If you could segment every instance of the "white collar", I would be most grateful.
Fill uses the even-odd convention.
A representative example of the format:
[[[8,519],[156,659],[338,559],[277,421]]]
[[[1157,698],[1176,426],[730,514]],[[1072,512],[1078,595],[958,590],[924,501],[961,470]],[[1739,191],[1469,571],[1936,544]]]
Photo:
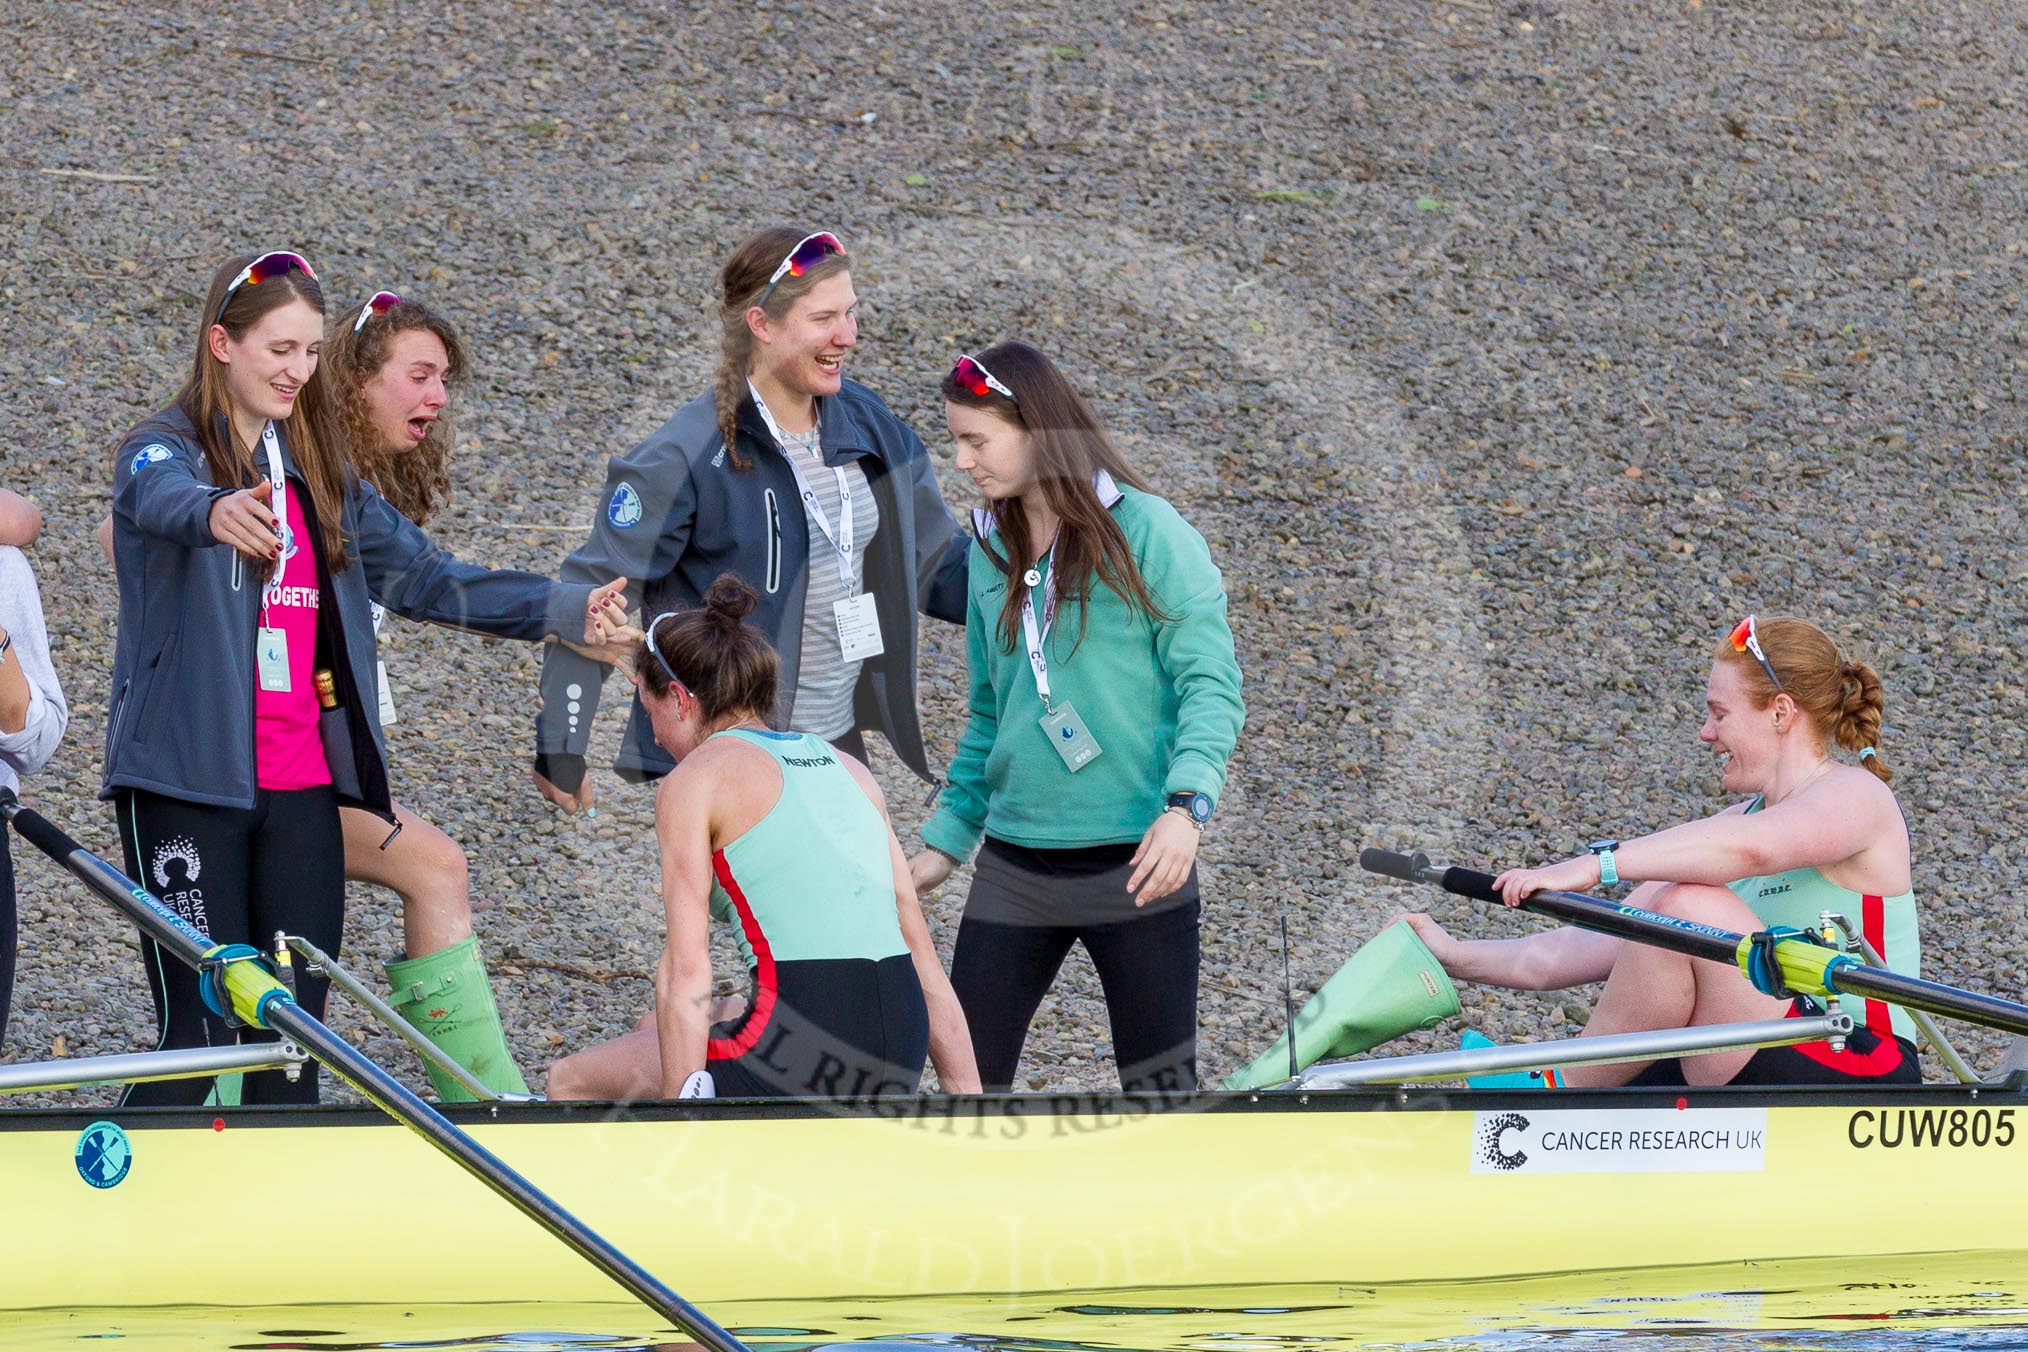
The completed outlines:
[[[1114,508],[1125,496],[1108,471],[1101,469],[1093,475],[1093,487],[1102,505],[1108,510]],[[978,537],[983,538],[993,533],[997,527],[997,523],[990,510],[985,508],[973,508],[972,515],[975,533]]]

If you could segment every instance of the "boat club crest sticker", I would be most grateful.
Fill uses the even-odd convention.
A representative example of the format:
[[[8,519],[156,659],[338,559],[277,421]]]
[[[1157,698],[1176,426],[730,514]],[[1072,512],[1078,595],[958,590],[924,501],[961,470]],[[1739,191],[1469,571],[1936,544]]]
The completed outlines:
[[[615,491],[608,505],[607,514],[609,522],[618,529],[630,529],[642,520],[644,512],[642,501],[638,492],[631,484],[622,482]]]
[[[102,1189],[115,1187],[128,1175],[132,1161],[131,1145],[124,1129],[109,1121],[98,1121],[89,1125],[81,1132],[74,1149],[74,1163],[80,1177],[93,1188]]]
[[[137,474],[143,469],[150,465],[171,459],[174,453],[168,447],[158,443],[154,443],[143,447],[133,456],[130,466],[130,473]]]

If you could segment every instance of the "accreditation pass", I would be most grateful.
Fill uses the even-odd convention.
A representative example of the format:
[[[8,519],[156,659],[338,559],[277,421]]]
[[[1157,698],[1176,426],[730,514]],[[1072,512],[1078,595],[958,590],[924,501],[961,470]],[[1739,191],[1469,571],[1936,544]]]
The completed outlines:
[[[883,655],[884,647],[875,599],[871,592],[862,592],[858,595],[833,602],[842,656],[848,661],[859,661]]]

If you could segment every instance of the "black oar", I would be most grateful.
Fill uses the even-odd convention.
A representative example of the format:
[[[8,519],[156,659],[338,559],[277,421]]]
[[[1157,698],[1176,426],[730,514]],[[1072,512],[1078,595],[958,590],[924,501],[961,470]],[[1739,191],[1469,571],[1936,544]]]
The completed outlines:
[[[633,1261],[295,1003],[284,986],[258,963],[227,959],[219,978],[239,1018],[286,1034],[389,1115],[409,1127],[646,1304],[715,1352],[749,1352],[741,1342]],[[48,820],[19,804],[12,792],[0,788],[0,812],[24,838],[55,860],[130,918],[171,956],[200,971],[220,964],[223,948],[181,919],[138,884],[78,844]]]
[[[2017,1034],[2028,1034],[2028,1006],[1870,966],[1799,938],[1775,942],[1771,950],[1784,985],[1807,994],[1831,993],[1880,999],[1909,1008]],[[1521,903],[1520,909],[1590,929],[1704,959],[1741,966],[1754,944],[1753,937],[1579,894],[1567,892],[1537,892]],[[1454,894],[1499,904],[1492,875],[1458,867],[1437,868],[1423,853],[1410,855],[1370,848],[1361,852],[1360,865],[1366,870],[1414,882],[1433,883]]]

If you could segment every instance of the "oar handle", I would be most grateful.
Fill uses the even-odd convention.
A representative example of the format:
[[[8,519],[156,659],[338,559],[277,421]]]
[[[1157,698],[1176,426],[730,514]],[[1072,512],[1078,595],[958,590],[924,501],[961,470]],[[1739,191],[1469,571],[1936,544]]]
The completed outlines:
[[[1362,850],[1359,859],[1360,866],[1364,870],[1410,882],[1434,881],[1429,875],[1431,864],[1428,856],[1419,852],[1412,855],[1370,847]]]

